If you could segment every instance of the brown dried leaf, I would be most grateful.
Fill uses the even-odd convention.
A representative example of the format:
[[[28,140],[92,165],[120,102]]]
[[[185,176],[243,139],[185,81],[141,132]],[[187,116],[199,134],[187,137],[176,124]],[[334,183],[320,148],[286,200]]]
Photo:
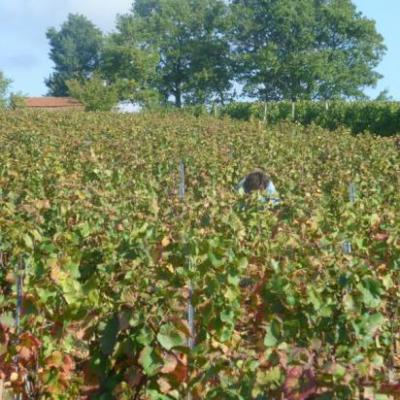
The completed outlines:
[[[176,369],[178,365],[178,361],[176,357],[170,354],[169,354],[165,356],[164,361],[164,365],[161,370],[162,373],[167,374],[171,373],[172,372]]]

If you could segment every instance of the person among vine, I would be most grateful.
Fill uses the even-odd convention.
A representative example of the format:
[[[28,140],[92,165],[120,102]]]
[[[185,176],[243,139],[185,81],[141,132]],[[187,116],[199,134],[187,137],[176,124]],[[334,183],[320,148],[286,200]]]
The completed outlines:
[[[274,206],[279,205],[281,201],[277,190],[271,178],[266,175],[263,170],[257,168],[244,177],[238,184],[237,191],[241,194],[250,194],[255,192],[259,192],[259,201],[262,203],[266,203]]]

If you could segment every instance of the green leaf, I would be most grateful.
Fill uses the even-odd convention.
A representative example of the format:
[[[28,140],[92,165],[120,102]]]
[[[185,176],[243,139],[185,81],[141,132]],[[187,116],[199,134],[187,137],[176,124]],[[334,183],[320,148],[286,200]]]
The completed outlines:
[[[267,332],[264,338],[264,345],[267,347],[274,347],[278,344],[280,335],[280,328],[279,323],[275,320],[273,320],[267,329]]]
[[[391,275],[387,274],[389,275],[385,275],[382,279],[382,282],[385,289],[388,290],[394,287],[394,283],[392,279]]]
[[[240,270],[246,270],[246,269],[248,266],[248,259],[244,257],[242,257],[238,260],[238,264],[237,264]]]
[[[362,295],[362,299],[364,304],[369,307],[373,307],[374,308],[379,306],[381,302],[380,296],[381,292],[379,281],[375,280],[371,278],[364,278],[361,284],[358,284],[357,287],[360,291]]]
[[[85,238],[89,236],[90,234],[90,227],[88,223],[86,222],[82,224],[81,223],[79,231],[83,238]]]
[[[365,325],[370,334],[373,335],[377,329],[381,328],[384,323],[386,322],[386,318],[380,313],[375,313],[371,315],[366,315],[364,321],[365,321]]]
[[[276,383],[275,384],[279,383],[282,377],[282,372],[280,366],[275,366],[266,371],[258,371],[256,377],[256,382],[260,385],[268,385],[272,383]]]
[[[231,310],[223,310],[220,314],[220,318],[222,322],[229,323],[227,324],[233,325],[235,319],[235,315],[233,311]]]
[[[14,326],[15,322],[15,318],[11,312],[5,312],[1,314],[0,315],[0,324],[2,324],[8,327],[10,327]]]
[[[143,348],[143,349],[140,353],[139,359],[139,363],[143,368],[145,374],[149,376],[153,376],[157,374],[158,370],[161,368],[162,364],[160,361],[160,359],[156,354],[151,347],[147,346]]]
[[[67,303],[67,304],[72,305],[79,307],[80,306],[83,299],[81,287],[80,283],[76,280],[75,280],[70,277],[66,277],[65,279],[61,279],[59,283],[62,289],[63,293],[63,295]]]
[[[314,288],[310,287],[308,290],[308,296],[311,303],[316,311],[320,309],[322,304],[321,298],[320,298],[318,294],[315,290]]]
[[[334,364],[332,372],[335,377],[340,378],[344,377],[346,373],[346,368],[340,364],[336,363],[337,364]]]
[[[220,267],[221,266],[225,263],[223,259],[218,259],[213,252],[209,252],[208,257],[210,261],[212,266],[216,268]]]
[[[147,391],[147,395],[149,396],[149,400],[170,400],[173,398],[167,395],[164,395],[158,392],[157,390],[152,389]]]
[[[166,324],[161,327],[159,332],[157,335],[157,339],[161,346],[167,350],[171,350],[175,347],[184,346],[185,344],[185,339],[179,330],[178,330],[171,324]]]
[[[34,246],[33,241],[30,235],[26,234],[23,237],[24,242],[27,248],[32,249],[33,249]]]

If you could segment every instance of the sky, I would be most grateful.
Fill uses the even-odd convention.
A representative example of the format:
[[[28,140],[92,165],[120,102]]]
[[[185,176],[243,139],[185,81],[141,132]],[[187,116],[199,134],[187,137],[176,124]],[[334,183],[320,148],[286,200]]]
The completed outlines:
[[[45,34],[47,29],[52,26],[57,28],[66,20],[68,13],[82,13],[106,33],[114,29],[116,15],[128,12],[132,4],[132,0],[110,0],[106,1],[96,0],[0,0],[0,69],[9,78],[14,81],[10,90],[32,96],[46,95],[47,89],[43,80],[51,74],[53,65],[48,56],[49,48]],[[398,17],[400,13],[400,0],[353,0],[359,10],[366,16],[376,21],[377,29],[383,36],[388,49],[386,54],[377,70],[385,77],[378,82],[377,88],[365,90],[367,94],[374,98],[381,90],[388,89],[391,96],[396,100],[400,100],[400,25]]]

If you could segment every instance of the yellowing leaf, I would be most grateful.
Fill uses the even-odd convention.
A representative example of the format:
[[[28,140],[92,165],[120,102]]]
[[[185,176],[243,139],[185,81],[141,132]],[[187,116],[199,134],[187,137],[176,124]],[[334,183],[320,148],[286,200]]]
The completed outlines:
[[[167,236],[166,236],[162,239],[161,243],[163,247],[167,247],[170,243],[170,238]]]

